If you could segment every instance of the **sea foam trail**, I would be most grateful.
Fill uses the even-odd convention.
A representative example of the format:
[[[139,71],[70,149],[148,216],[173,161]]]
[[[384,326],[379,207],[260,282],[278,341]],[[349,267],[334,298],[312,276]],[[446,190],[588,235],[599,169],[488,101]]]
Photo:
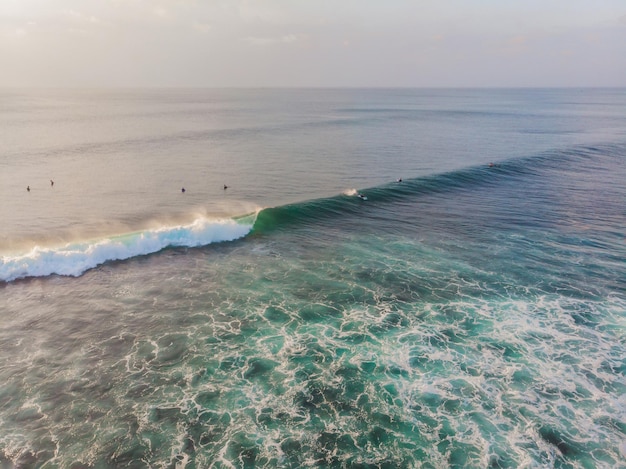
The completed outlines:
[[[78,276],[90,269],[109,261],[123,260],[138,256],[154,253],[168,247],[196,247],[218,242],[231,241],[244,237],[251,231],[255,217],[245,217],[240,219],[217,219],[199,218],[189,224],[151,229],[105,238],[67,244],[61,247],[44,248],[36,246],[30,252],[13,256],[3,256],[0,260],[0,281],[6,282],[22,278],[48,276],[54,274],[70,276]]]

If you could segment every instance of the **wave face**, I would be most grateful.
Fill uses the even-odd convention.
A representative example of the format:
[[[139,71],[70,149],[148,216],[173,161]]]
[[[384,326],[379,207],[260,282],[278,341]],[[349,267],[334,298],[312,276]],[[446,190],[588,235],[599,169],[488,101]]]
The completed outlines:
[[[192,224],[145,230],[112,237],[90,241],[71,243],[55,248],[34,247],[30,252],[20,255],[3,257],[0,262],[0,279],[5,282],[28,277],[37,277],[53,275],[78,276],[88,270],[107,262],[123,260],[154,253],[169,247],[197,247],[219,242],[235,240],[248,234],[252,228],[253,221],[249,216],[238,220],[230,219],[214,219],[198,218]]]
[[[501,161],[423,177],[407,179],[361,190],[350,189],[337,196],[301,202],[262,210],[258,215],[252,232],[258,234],[267,234],[275,230],[284,230],[296,225],[309,224],[328,219],[353,215],[368,216],[369,212],[363,207],[379,207],[389,204],[442,194],[452,196],[457,193],[471,193],[478,204],[481,196],[476,189],[486,189],[498,186],[506,189],[511,196],[524,197],[548,179],[567,181],[566,171],[573,170],[583,174],[576,175],[582,187],[594,184],[596,175],[593,171],[598,167],[609,165],[616,160],[621,159],[626,151],[626,144],[611,144],[595,146],[578,146],[563,150],[557,150],[527,157]],[[359,193],[363,193],[368,199],[364,201],[358,197]],[[589,181],[585,180],[584,171],[589,171]],[[620,184],[619,177],[614,174],[615,184]]]

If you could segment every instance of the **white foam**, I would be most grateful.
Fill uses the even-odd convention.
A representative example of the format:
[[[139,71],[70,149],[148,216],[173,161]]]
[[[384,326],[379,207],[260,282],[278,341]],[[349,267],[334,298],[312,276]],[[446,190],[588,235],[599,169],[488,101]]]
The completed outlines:
[[[54,274],[70,276],[78,276],[90,269],[109,261],[122,260],[157,252],[167,247],[196,247],[218,242],[231,241],[246,236],[251,230],[254,222],[249,220],[245,223],[231,219],[211,219],[202,217],[187,225],[169,226],[84,242],[70,243],[60,247],[44,248],[35,245],[29,252],[0,258],[0,281],[10,281],[21,278],[46,276]]]

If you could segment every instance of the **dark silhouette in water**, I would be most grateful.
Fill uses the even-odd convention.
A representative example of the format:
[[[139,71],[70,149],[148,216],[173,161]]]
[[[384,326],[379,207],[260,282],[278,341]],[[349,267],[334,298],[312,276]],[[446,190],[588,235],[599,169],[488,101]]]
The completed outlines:
[[[181,189],[182,194],[183,193],[187,192],[186,191],[184,187]]]
[[[50,180],[51,186],[54,186],[54,181],[52,180]]]
[[[224,184],[223,189],[224,187],[224,190],[228,189],[228,186]]]
[[[27,191],[30,192],[30,186],[27,186]]]

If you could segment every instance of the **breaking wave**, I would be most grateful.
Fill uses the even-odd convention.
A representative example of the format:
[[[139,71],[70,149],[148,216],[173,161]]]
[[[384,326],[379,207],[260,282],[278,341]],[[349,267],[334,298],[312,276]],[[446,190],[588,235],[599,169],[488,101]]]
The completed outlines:
[[[100,239],[70,243],[60,247],[34,247],[28,253],[0,257],[0,280],[5,282],[22,278],[55,275],[78,276],[90,269],[107,262],[121,260],[154,253],[169,247],[197,247],[219,242],[230,241],[243,237],[253,228],[254,216],[237,219],[217,219],[199,218],[188,225],[166,226]]]

